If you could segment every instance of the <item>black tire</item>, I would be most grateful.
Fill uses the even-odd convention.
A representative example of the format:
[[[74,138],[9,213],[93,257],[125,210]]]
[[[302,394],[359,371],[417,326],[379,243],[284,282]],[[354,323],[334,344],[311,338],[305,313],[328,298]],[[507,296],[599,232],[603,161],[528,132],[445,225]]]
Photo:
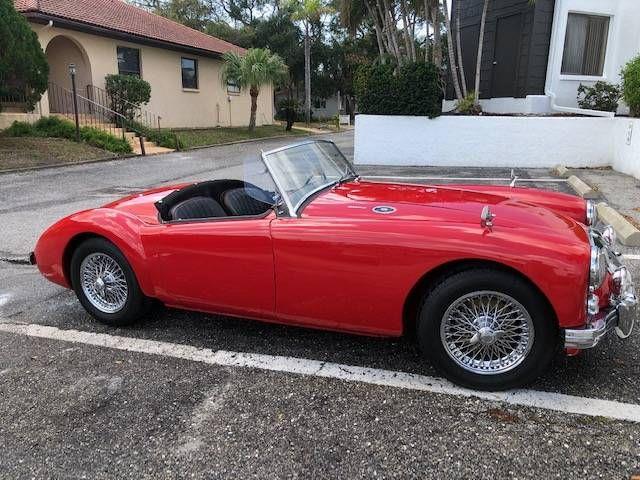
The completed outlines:
[[[102,323],[112,326],[126,326],[137,322],[147,312],[151,305],[151,299],[145,296],[141,290],[132,268],[120,250],[110,242],[102,238],[90,238],[79,245],[73,253],[70,265],[70,273],[72,286],[80,302],[90,315]],[[116,262],[124,274],[126,280],[128,292],[123,307],[112,313],[108,313],[97,308],[92,303],[83,290],[80,280],[80,271],[82,262],[88,255],[99,253],[109,256]]]
[[[544,298],[529,284],[519,276],[498,270],[478,268],[463,271],[444,278],[430,290],[426,294],[419,312],[417,327],[417,339],[422,352],[446,378],[459,385],[479,390],[495,391],[521,387],[530,383],[547,370],[559,348],[559,332],[553,313]],[[480,291],[497,292],[515,299],[524,308],[531,318],[533,326],[533,342],[523,360],[511,370],[498,373],[483,374],[470,371],[458,364],[447,351],[441,337],[441,326],[448,308],[463,296]]]

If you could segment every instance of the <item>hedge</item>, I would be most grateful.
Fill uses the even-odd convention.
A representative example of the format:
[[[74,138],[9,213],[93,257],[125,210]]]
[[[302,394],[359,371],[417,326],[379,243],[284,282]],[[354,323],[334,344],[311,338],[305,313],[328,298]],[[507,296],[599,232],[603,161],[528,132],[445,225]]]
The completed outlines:
[[[74,140],[76,135],[75,127],[73,123],[56,117],[43,117],[33,124],[24,122],[14,121],[12,125],[3,132],[4,135],[15,137],[22,137],[26,136],[37,137],[62,138]],[[82,141],[93,146],[112,152],[120,154],[132,153],[131,145],[126,140],[115,136],[105,131],[90,127],[81,127],[80,132],[80,137]]]
[[[360,112],[366,114],[426,116],[432,118],[441,115],[443,94],[439,70],[431,63],[417,62],[402,65],[398,67],[390,64],[381,64],[361,65],[356,72],[354,80],[354,87]]]

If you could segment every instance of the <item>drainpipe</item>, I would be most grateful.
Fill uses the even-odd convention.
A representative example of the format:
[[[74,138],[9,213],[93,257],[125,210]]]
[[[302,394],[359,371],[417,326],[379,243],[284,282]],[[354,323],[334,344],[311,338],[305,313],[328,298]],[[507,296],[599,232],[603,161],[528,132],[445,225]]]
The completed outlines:
[[[547,88],[545,88],[545,95],[549,97],[551,101],[551,109],[559,112],[598,117],[611,118],[615,118],[615,112],[608,112],[572,107],[560,106],[556,104],[556,96],[554,92]]]

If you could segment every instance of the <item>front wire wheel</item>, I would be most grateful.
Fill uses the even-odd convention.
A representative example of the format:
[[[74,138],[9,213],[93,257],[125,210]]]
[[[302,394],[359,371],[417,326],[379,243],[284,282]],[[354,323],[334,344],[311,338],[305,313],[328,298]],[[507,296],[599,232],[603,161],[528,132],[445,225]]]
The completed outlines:
[[[518,275],[504,271],[485,268],[473,268],[456,273],[444,278],[429,291],[425,295],[418,318],[417,337],[422,352],[431,359],[434,365],[446,378],[462,386],[483,390],[502,390],[524,386],[531,382],[546,370],[559,349],[560,337],[554,314],[547,301],[530,283]]]
[[[529,352],[534,341],[535,331],[531,317],[525,308],[511,296],[493,291],[478,291],[464,295],[453,302],[445,313],[441,322],[440,333],[441,340],[447,353],[461,368],[477,374],[486,375],[508,372],[521,364]]]

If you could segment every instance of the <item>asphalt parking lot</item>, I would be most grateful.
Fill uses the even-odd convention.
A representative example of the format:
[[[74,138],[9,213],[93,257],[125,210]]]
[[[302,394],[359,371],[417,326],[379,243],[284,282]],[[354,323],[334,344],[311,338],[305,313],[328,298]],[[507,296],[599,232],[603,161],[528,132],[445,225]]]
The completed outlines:
[[[0,226],[0,335],[0,478],[373,478],[629,478],[640,469],[640,423],[612,419],[595,407],[582,415],[567,413],[560,404],[544,408],[468,396],[453,390],[437,392],[390,386],[393,382],[347,380],[249,364],[227,365],[194,359],[184,348],[265,355],[269,359],[295,358],[301,364],[317,361],[368,369],[383,370],[429,382],[437,375],[410,340],[369,338],[274,325],[156,307],[139,326],[116,329],[94,323],[84,311],[73,294],[42,279],[34,267],[20,263],[43,228],[60,217],[79,209],[98,206],[129,192],[160,184],[203,179],[236,167],[242,159],[283,143],[275,140],[156,157],[0,175]],[[558,356],[550,372],[524,392],[560,402],[568,395],[577,402],[610,401],[613,408],[640,409],[640,341],[637,333],[624,343],[610,337],[594,350],[572,358]],[[361,175],[376,177],[402,177],[421,183],[461,183],[482,177],[504,184],[511,174],[507,169],[465,169],[360,167]],[[523,185],[569,192],[567,184],[553,180],[549,170],[517,170]],[[352,133],[330,135],[350,158],[354,154]],[[64,340],[19,333],[19,325],[54,333]],[[640,260],[628,260],[634,278],[640,278]],[[624,254],[638,254],[633,249],[623,249]]]

